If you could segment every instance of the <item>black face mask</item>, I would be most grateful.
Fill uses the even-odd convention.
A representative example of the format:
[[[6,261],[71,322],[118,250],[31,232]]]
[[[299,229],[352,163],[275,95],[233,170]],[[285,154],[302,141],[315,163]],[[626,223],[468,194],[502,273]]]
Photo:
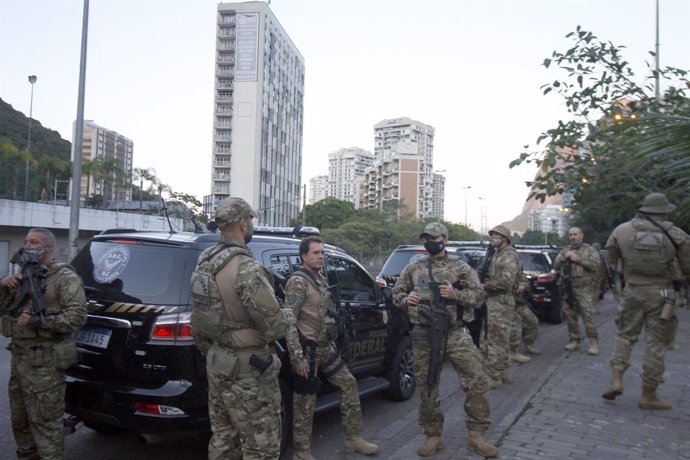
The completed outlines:
[[[432,255],[436,255],[437,254],[444,250],[445,246],[443,242],[442,241],[436,242],[434,242],[428,241],[424,243],[424,247],[427,252]]]

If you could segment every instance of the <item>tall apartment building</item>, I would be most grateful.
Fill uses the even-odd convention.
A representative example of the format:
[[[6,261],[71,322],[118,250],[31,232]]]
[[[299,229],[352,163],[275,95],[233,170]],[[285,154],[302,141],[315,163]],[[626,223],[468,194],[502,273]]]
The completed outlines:
[[[418,218],[427,217],[419,206],[420,202],[419,195],[421,175],[421,169],[423,161],[421,155],[401,154],[393,154],[378,162],[371,168],[366,171],[365,176],[361,183],[359,207],[364,208],[383,210],[387,204],[398,205],[401,210],[399,214],[406,213]]]
[[[440,221],[444,219],[445,191],[445,178],[442,174],[434,173],[433,176],[433,184],[432,188],[433,192],[432,199],[432,204],[431,217],[433,217]]]
[[[313,204],[324,199],[329,196],[328,191],[328,175],[320,175],[314,177],[310,179],[309,186],[309,203]]]
[[[332,196],[341,200],[353,202],[358,207],[359,182],[365,177],[365,171],[373,165],[374,161],[374,155],[366,150],[356,147],[343,148],[333,152],[329,153],[328,158],[329,163],[328,170],[328,196]]]
[[[384,120],[374,125],[375,145],[374,153],[377,161],[385,162],[387,158],[397,155],[414,155],[420,158],[419,173],[420,177],[417,182],[418,188],[416,192],[417,200],[415,204],[407,202],[407,206],[417,209],[416,215],[421,218],[430,217],[442,204],[434,203],[433,143],[435,131],[433,127],[412,119],[404,117],[393,119]],[[411,193],[406,193],[406,196],[411,196]]]
[[[83,130],[82,163],[87,163],[83,167],[80,190],[82,200],[95,195],[101,195],[105,201],[126,201],[131,200],[131,188],[126,186],[132,176],[133,164],[133,141],[126,137],[106,128],[100,126],[91,120],[84,120]],[[93,167],[93,172],[88,172],[92,162],[100,168]],[[74,147],[76,143],[73,141],[71,157],[74,161]],[[73,127],[76,128],[76,121]]]
[[[304,73],[304,59],[265,2],[240,2],[218,4],[217,22],[211,195],[204,198],[204,210],[210,214],[221,200],[230,196],[241,196],[260,211],[262,225],[288,225],[290,219],[298,215],[300,206],[303,117]]]

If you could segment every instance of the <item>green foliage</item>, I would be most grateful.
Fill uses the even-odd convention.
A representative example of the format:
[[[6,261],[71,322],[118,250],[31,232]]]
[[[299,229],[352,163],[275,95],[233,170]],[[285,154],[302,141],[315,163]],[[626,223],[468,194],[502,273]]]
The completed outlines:
[[[575,44],[565,52],[554,51],[550,59],[545,60],[543,66],[564,72],[565,76],[542,87],[544,94],[555,93],[563,98],[571,119],[559,121],[556,126],[542,133],[536,141],[537,150],[523,152],[509,166],[534,163],[541,173],[531,185],[530,197],[543,201],[548,196],[566,193],[572,196],[573,223],[584,228],[589,240],[602,241],[615,225],[633,216],[645,194],[654,191],[665,192],[678,207],[671,219],[687,226],[690,219],[690,106],[687,93],[690,89],[688,71],[671,67],[660,70],[658,76],[667,88],[657,100],[653,83],[655,71],[651,70],[644,83],[638,84],[629,64],[622,56],[623,47],[600,41],[591,33],[579,27],[568,36]]]
[[[520,237],[514,235],[511,241],[513,244],[536,245],[552,244],[560,246],[566,243],[567,238],[561,238],[556,232],[550,232],[546,234],[541,231],[528,230]]]

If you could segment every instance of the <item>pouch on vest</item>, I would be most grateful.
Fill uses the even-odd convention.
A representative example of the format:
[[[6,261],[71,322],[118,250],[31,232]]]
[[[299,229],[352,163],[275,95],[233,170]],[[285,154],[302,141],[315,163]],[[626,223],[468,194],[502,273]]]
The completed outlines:
[[[228,378],[235,378],[239,370],[239,358],[214,345],[209,351],[207,355],[207,369],[209,373],[222,376]]]
[[[55,363],[55,367],[60,370],[65,370],[77,363],[77,352],[75,344],[71,338],[67,338],[53,345],[53,355]]]
[[[636,231],[633,236],[631,244],[631,254],[625,261],[626,268],[631,273],[646,276],[668,276],[668,257],[664,243],[665,236],[660,232],[650,231]]]

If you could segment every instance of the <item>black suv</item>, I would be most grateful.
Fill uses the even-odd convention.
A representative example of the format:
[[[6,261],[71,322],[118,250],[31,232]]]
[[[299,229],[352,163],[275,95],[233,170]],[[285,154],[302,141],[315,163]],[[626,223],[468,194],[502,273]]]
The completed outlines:
[[[561,296],[558,284],[558,275],[554,268],[554,263],[560,249],[553,245],[513,245],[521,256],[523,265],[523,271],[527,278],[530,286],[529,305],[539,318],[553,324],[559,324],[563,321]]]
[[[217,243],[220,235],[211,233],[117,232],[107,231],[92,238],[71,262],[84,281],[89,309],[87,324],[74,334],[78,349],[79,362],[67,372],[66,404],[68,413],[82,420],[87,427],[103,432],[127,430],[143,434],[208,427],[207,384],[204,359],[193,343],[190,325],[190,277],[201,251]],[[337,247],[326,245],[327,259],[326,273],[331,284],[338,282],[342,302],[350,307],[354,317],[355,335],[351,342],[351,371],[358,381],[360,396],[383,391],[393,400],[407,400],[415,390],[408,317],[390,303],[390,290],[382,290],[356,260]],[[249,245],[255,257],[274,273],[277,296],[282,295],[282,283],[300,266],[299,239],[295,238],[256,234]],[[279,354],[284,361],[280,379],[284,406],[283,432],[290,429],[291,385],[289,360],[283,344]],[[317,412],[337,406],[339,393],[327,385],[322,385],[316,408]]]

